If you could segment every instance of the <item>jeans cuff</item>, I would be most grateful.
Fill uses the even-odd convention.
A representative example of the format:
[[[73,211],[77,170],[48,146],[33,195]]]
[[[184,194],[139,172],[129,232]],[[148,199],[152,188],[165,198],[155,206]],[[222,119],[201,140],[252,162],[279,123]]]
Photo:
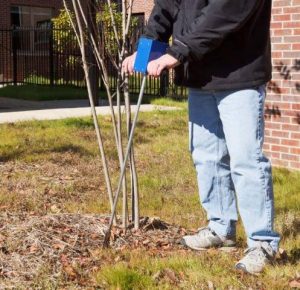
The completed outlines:
[[[224,237],[234,237],[236,236],[236,232],[235,223],[231,222],[229,225],[225,225],[221,224],[218,222],[210,220],[208,225],[210,229],[214,231],[217,235]]]
[[[248,238],[247,240],[247,244],[249,248],[251,248],[259,245],[260,243],[265,241],[269,243],[275,253],[277,253],[279,249],[279,239],[275,240],[277,239],[271,240],[273,241],[267,240],[255,240]]]

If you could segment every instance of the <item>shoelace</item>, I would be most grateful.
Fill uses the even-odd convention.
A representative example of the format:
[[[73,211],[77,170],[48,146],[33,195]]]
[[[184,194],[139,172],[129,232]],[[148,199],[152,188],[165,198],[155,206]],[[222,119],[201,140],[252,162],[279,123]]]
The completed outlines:
[[[271,259],[272,257],[272,256],[263,246],[259,246],[257,247],[253,247],[246,250],[245,253],[250,258],[256,260],[259,258],[263,259],[264,258]]]
[[[247,253],[247,257],[251,259],[256,261],[258,260],[265,259],[266,257],[266,256],[263,251],[259,248],[251,248],[253,249],[249,249],[249,251]]]

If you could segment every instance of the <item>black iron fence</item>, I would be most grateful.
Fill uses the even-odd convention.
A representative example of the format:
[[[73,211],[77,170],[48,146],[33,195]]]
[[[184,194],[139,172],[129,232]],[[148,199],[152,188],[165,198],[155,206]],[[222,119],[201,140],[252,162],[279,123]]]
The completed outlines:
[[[15,27],[8,29],[0,29],[0,84],[28,84],[49,85],[53,86],[60,85],[72,85],[84,88],[85,84],[80,52],[74,35],[72,31],[67,29],[55,29],[51,26],[47,27]],[[173,83],[173,71],[159,79],[153,78],[148,78],[145,93],[151,95],[182,95],[186,93],[184,89],[176,87]],[[109,74],[110,86],[114,89],[117,82],[117,74],[110,57],[105,58],[106,64]],[[143,30],[143,26],[139,26],[134,28],[128,41],[128,51],[133,51],[136,42]],[[138,74],[134,74],[130,79],[130,90],[133,94],[139,92],[142,77]],[[108,39],[103,36],[103,49],[113,49],[110,47],[106,47]]]
[[[72,37],[68,30],[57,30],[50,27],[46,28],[18,27],[19,28],[4,29],[0,30],[0,82],[2,83],[52,85],[68,85],[83,86],[84,82],[83,71],[81,65],[81,60],[79,51],[76,46],[75,39],[67,39]],[[66,36],[67,43],[55,41],[61,39],[60,35],[66,35]]]

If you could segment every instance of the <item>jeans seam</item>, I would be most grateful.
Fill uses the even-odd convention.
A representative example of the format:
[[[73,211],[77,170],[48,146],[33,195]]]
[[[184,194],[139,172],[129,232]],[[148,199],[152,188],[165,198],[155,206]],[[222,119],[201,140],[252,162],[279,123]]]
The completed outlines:
[[[219,166],[220,154],[220,141],[219,137],[218,137],[217,146],[217,160],[215,164],[216,168],[217,187],[218,195],[218,205],[220,213],[220,216],[224,216],[223,210],[223,206],[221,192],[221,179],[219,175],[219,170],[220,164]],[[217,125],[217,136],[219,136],[220,136],[220,120]],[[227,227],[226,229],[226,236],[227,234]],[[214,96],[216,100],[216,96],[214,94]]]
[[[268,229],[266,229],[270,232],[272,231],[271,218],[272,220],[271,212],[268,201],[269,201],[269,195],[267,191],[266,184],[266,177],[261,165],[260,159],[261,147],[260,143],[256,152],[257,154],[257,160],[262,179],[261,178],[262,183],[262,187],[264,196],[264,207],[266,210],[268,218]],[[257,136],[259,142],[261,142],[259,140],[262,139],[262,128],[263,108],[263,104],[262,95],[261,86],[258,90],[259,96],[259,102],[258,100],[259,108],[259,113],[257,131],[258,129]]]

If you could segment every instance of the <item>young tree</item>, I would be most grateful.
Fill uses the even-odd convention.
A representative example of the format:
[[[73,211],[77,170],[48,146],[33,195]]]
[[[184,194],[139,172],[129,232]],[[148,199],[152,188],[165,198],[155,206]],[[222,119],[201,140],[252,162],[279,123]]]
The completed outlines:
[[[106,157],[103,139],[94,106],[94,100],[91,77],[93,64],[89,63],[89,53],[93,52],[93,56],[99,69],[101,78],[107,93],[111,115],[112,124],[115,142],[119,160],[120,169],[126,166],[124,158],[124,147],[127,145],[130,131],[132,126],[128,75],[121,75],[121,65],[124,58],[128,53],[127,48],[128,39],[132,28],[132,10],[133,0],[122,0],[122,11],[118,13],[116,5],[109,0],[104,1],[90,0],[88,7],[83,7],[84,0],[72,0],[68,2],[64,0],[64,7],[71,25],[73,29],[80,49],[87,88],[92,110],[100,153],[102,161],[110,204],[113,212],[117,199],[114,199],[108,162]],[[129,156],[130,184],[132,203],[132,220],[136,229],[139,228],[139,201],[138,182],[136,168],[134,151],[132,146]],[[125,173],[125,177],[119,180],[122,184],[123,197],[122,208],[122,225],[126,230],[129,218],[128,211],[128,191]],[[110,84],[110,77],[107,65],[107,59],[109,59],[117,72],[117,83],[114,93]],[[123,95],[125,106],[126,128],[127,130],[126,143],[122,134],[123,120],[121,110],[121,101]],[[89,21],[91,14],[95,12],[97,21],[93,22]],[[116,107],[113,106],[113,100],[116,96]]]

